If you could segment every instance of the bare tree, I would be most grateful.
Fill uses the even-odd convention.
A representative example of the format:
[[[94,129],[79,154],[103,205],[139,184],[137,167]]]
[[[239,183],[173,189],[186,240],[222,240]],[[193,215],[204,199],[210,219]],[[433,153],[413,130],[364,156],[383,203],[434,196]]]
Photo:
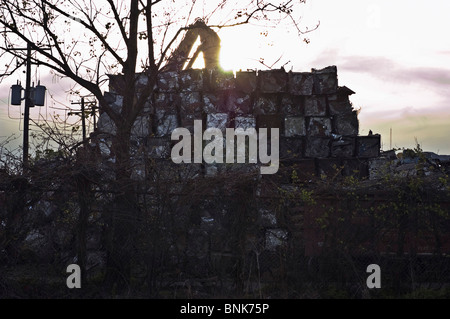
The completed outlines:
[[[117,131],[112,141],[112,151],[115,156],[115,184],[117,194],[111,220],[113,238],[109,250],[107,281],[118,284],[124,289],[129,278],[134,214],[137,208],[134,191],[130,178],[130,139],[132,126],[154,89],[159,71],[164,67],[171,52],[177,44],[185,31],[189,30],[198,16],[211,27],[221,28],[257,22],[278,24],[281,20],[289,21],[297,30],[300,36],[309,31],[302,32],[296,14],[305,0],[264,1],[260,0],[236,1],[219,0],[214,2],[187,1],[183,4],[179,1],[149,0],[104,0],[100,1],[84,0],[0,0],[0,24],[3,38],[0,44],[0,56],[18,63],[8,63],[4,76],[10,75],[26,62],[26,51],[16,50],[25,45],[31,46],[33,53],[31,62],[47,67],[58,76],[70,78],[80,87],[94,95],[98,101],[101,112],[105,112],[115,124]],[[121,74],[123,81],[117,93],[123,96],[123,105],[119,113],[110,106],[103,95],[107,74]],[[137,75],[140,71],[148,74],[148,82],[143,90],[137,91]],[[118,223],[121,227],[114,227]]]

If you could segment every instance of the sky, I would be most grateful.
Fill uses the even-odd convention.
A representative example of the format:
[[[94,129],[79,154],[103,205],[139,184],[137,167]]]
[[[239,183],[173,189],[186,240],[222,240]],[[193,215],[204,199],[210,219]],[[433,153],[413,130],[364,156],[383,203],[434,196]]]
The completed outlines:
[[[266,49],[259,52],[266,52],[265,62],[275,61],[282,55],[281,64],[291,61],[285,67],[294,71],[309,71],[313,68],[320,68],[336,64],[338,71],[338,85],[347,86],[355,92],[350,98],[354,108],[359,109],[360,135],[366,135],[371,130],[382,135],[383,150],[390,150],[390,129],[392,129],[392,148],[414,148],[417,140],[423,150],[443,154],[450,154],[450,37],[446,34],[450,29],[450,20],[448,16],[450,9],[450,1],[444,0],[421,1],[415,0],[380,0],[376,1],[354,0],[315,0],[305,3],[303,25],[313,27],[320,21],[320,25],[318,29],[308,34],[309,44],[298,40],[295,35],[284,30],[269,30],[269,44]],[[250,55],[251,48],[262,44],[243,37],[237,37],[228,29],[229,35],[221,35],[223,49],[231,56],[235,54],[231,61],[239,60],[243,69],[255,56]],[[238,40],[238,50],[227,44]],[[232,69],[232,62],[224,66]]]
[[[273,65],[277,68],[284,64],[285,70],[304,71],[336,64],[338,71],[338,85],[351,88],[356,94],[349,96],[354,108],[359,109],[360,135],[367,135],[369,130],[381,134],[383,150],[390,149],[390,132],[392,128],[392,148],[414,148],[418,142],[423,150],[443,154],[450,154],[450,66],[450,37],[446,34],[450,29],[448,14],[450,10],[450,0],[419,1],[415,0],[308,0],[302,7],[300,27],[304,30],[313,28],[320,21],[318,29],[305,35],[309,40],[308,44],[299,37],[294,30],[283,25],[267,28],[252,25],[221,29],[217,32],[221,38],[221,66],[228,70],[267,69],[258,61],[263,58],[266,65]],[[0,86],[0,141],[15,132],[17,146],[21,144],[21,120],[10,120],[7,113],[19,116],[18,107],[8,106],[9,87],[20,78],[20,74],[3,81]],[[35,70],[33,79],[45,84],[57,101],[48,103],[47,107],[33,110],[35,119],[39,117],[39,112],[47,115],[58,111],[52,108],[70,104],[73,99],[67,94],[68,84],[58,81],[46,71]],[[23,73],[22,83],[26,79]]]

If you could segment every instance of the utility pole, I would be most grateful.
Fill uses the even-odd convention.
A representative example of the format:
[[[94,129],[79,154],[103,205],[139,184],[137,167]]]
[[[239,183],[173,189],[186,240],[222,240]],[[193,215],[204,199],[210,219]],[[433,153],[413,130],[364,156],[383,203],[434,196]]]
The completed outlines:
[[[72,115],[81,114],[82,128],[82,134],[83,142],[87,142],[86,122],[85,111],[86,107],[85,106],[85,97],[81,97],[81,102],[74,102],[70,103],[73,105],[76,104],[80,104],[81,108],[80,112],[70,112],[69,115]],[[94,131],[96,126],[95,106],[92,102],[87,102],[92,105],[91,108],[91,115],[93,115],[94,121]]]
[[[31,44],[29,41],[26,48],[12,48],[9,50],[16,50],[20,51],[27,50],[26,61],[26,79],[25,94],[24,98],[25,102],[24,113],[24,120],[23,143],[23,167],[26,168],[28,167],[29,143],[29,127],[30,107],[35,106],[31,98]],[[20,105],[20,101],[16,104]]]
[[[392,128],[390,128],[390,150],[392,150]]]
[[[83,141],[86,141],[86,133],[85,116],[85,108],[84,97],[82,97],[81,100],[81,111],[82,117],[81,115],[82,125],[82,131]]]
[[[31,42],[27,42],[27,48],[11,48],[8,50],[19,51],[27,50],[26,59],[26,79],[25,94],[24,98],[25,102],[24,113],[24,120],[23,143],[23,167],[28,169],[29,145],[29,129],[30,111],[30,107],[35,106],[34,97],[31,96],[31,91],[36,89],[31,87],[31,52],[33,44]],[[44,50],[48,50],[51,48],[39,48]],[[18,103],[13,105],[21,105],[19,100]],[[38,105],[43,105],[45,104],[39,102]],[[19,94],[20,97],[20,91]]]
[[[23,153],[23,164],[24,168],[28,168],[29,143],[29,124],[30,108],[32,104],[30,93],[31,83],[31,45],[28,41],[27,46],[26,72],[26,77],[25,100],[24,120]]]

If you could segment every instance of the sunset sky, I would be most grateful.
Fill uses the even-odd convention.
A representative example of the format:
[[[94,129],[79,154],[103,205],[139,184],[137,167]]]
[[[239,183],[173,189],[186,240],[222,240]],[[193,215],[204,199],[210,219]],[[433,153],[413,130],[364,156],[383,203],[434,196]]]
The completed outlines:
[[[277,30],[269,30],[268,38],[271,43],[259,52],[264,52],[266,65],[282,56],[279,65],[291,60],[285,67],[294,71],[309,71],[313,68],[320,68],[332,65],[337,65],[339,85],[345,85],[357,93],[350,97],[354,107],[361,110],[359,115],[360,125],[360,134],[365,135],[371,130],[382,135],[383,150],[389,149],[391,127],[393,132],[393,148],[414,147],[416,137],[423,150],[450,155],[450,38],[446,33],[450,31],[450,20],[448,16],[450,9],[450,1],[442,0],[425,1],[411,0],[382,0],[372,1],[350,0],[311,0],[305,4],[303,26],[313,26],[320,20],[320,25],[317,30],[307,35],[310,40],[309,44],[296,40],[296,35],[283,29]],[[253,53],[252,47],[263,46],[262,42],[252,41],[238,35],[232,30],[221,31],[223,51],[236,56],[230,61],[240,60],[239,68],[252,62],[254,67],[258,67],[258,53]],[[239,44],[232,49],[233,41]],[[233,67],[231,62],[225,67]]]
[[[447,33],[450,29],[450,0],[419,1],[415,0],[379,0],[375,1],[349,0],[309,0],[303,6],[301,28],[313,27],[320,21],[319,29],[306,35],[310,41],[308,45],[298,37],[294,29],[284,25],[274,28],[269,28],[253,25],[221,29],[218,33],[222,40],[221,61],[223,69],[266,69],[259,61],[261,57],[268,66],[279,60],[273,67],[285,66],[286,70],[309,71],[313,68],[321,68],[331,65],[337,65],[339,85],[348,87],[357,93],[350,97],[355,109],[359,109],[360,135],[367,135],[369,130],[382,135],[383,150],[389,149],[389,130],[393,131],[393,148],[414,147],[416,138],[424,150],[450,155],[450,38]],[[25,75],[18,74],[3,81],[0,85],[0,141],[14,132],[18,138],[15,145],[21,145],[20,120],[8,119],[8,101],[9,87],[19,79],[25,82]],[[44,70],[36,70],[34,79],[39,78],[58,99],[59,106],[70,103],[70,97],[63,91],[68,89],[68,84],[57,82]],[[17,115],[17,107],[9,106],[9,111]],[[51,113],[56,110],[40,109],[41,113]],[[267,35],[260,33],[266,31]]]

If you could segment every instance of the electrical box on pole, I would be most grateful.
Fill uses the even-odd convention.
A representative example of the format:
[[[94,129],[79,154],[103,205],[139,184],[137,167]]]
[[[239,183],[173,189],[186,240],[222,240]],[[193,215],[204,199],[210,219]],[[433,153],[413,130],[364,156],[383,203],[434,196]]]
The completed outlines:
[[[44,106],[45,102],[45,97],[46,87],[39,84],[34,88],[34,104],[38,106]]]
[[[11,105],[21,105],[22,97],[22,91],[23,89],[19,82],[18,83],[11,86]]]

